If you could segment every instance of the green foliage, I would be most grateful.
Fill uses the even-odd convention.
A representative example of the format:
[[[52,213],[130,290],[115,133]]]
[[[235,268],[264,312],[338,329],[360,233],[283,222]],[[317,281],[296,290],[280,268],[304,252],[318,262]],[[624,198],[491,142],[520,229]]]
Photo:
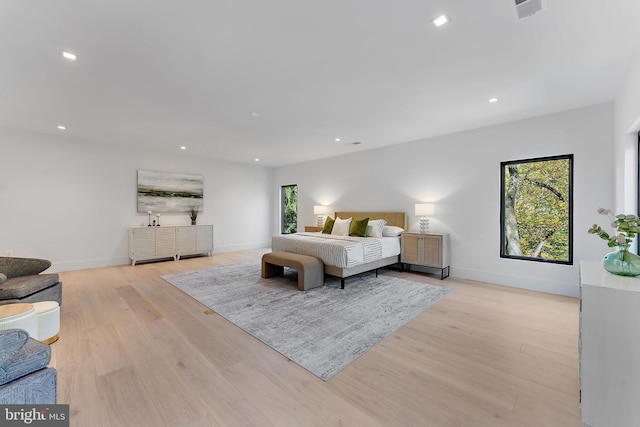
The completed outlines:
[[[570,162],[567,158],[523,163],[517,165],[520,185],[515,204],[515,213],[519,238],[523,256],[550,260],[565,261],[569,260],[569,242],[570,220],[569,216],[570,198],[570,185],[569,172]],[[508,173],[505,177],[505,188],[509,187],[509,177]]]
[[[199,208],[197,207],[193,207],[189,210],[188,214],[191,220],[194,221],[196,220],[199,212]]]
[[[283,217],[282,232],[284,234],[297,233],[297,211],[298,189],[297,185],[282,186],[282,213]]]
[[[611,222],[611,226],[617,230],[617,234],[613,236],[610,235],[597,224],[593,224],[591,228],[589,228],[588,233],[597,235],[601,238],[606,241],[608,246],[612,247],[620,245],[629,245],[640,231],[640,219],[637,215],[631,214],[620,214],[613,217],[613,213],[611,209],[607,209],[599,208],[598,213],[608,216]]]

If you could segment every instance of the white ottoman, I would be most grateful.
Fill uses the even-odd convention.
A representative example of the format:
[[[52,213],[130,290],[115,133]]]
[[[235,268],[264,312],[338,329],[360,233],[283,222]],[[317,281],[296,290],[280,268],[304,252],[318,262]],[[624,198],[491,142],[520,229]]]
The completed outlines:
[[[12,304],[0,305],[0,330],[13,329],[22,329],[27,331],[30,336],[35,338],[38,333],[38,325],[36,311],[34,305],[29,303],[16,303]]]
[[[37,333],[34,338],[46,344],[50,344],[58,340],[60,327],[60,311],[59,304],[54,301],[46,301],[31,303],[34,307],[37,319]]]

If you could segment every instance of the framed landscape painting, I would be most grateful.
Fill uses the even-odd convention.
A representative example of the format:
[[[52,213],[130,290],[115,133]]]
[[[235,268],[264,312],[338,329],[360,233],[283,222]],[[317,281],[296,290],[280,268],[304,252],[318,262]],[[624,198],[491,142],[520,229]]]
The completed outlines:
[[[565,264],[573,264],[573,154],[549,157],[501,162],[500,208],[501,206],[500,231],[501,244],[500,257]]]
[[[204,179],[203,175],[196,175],[181,173],[171,173],[142,170],[137,170],[137,209],[141,214],[150,211],[157,213],[188,213],[192,208],[196,208],[201,212],[203,208],[203,199]]]

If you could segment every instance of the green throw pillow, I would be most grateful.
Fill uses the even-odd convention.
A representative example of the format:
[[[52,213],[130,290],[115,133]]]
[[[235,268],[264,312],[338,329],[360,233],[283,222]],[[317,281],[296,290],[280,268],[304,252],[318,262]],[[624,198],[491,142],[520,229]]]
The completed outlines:
[[[349,236],[364,237],[366,236],[366,232],[369,218],[364,219],[360,220],[353,219],[350,226]]]
[[[323,234],[331,234],[335,220],[330,217],[327,217],[322,231]]]

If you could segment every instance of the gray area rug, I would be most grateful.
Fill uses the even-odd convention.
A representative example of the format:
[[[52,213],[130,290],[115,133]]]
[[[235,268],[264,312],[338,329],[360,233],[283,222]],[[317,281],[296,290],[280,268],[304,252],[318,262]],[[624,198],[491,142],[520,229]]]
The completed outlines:
[[[296,270],[285,269],[285,276],[266,279],[261,279],[261,262],[251,262],[164,276],[161,277],[244,330],[325,381],[450,292],[448,289],[379,274],[378,279],[373,272],[346,279],[345,289],[341,291],[339,279],[327,275],[324,286],[304,292],[297,289]]]

